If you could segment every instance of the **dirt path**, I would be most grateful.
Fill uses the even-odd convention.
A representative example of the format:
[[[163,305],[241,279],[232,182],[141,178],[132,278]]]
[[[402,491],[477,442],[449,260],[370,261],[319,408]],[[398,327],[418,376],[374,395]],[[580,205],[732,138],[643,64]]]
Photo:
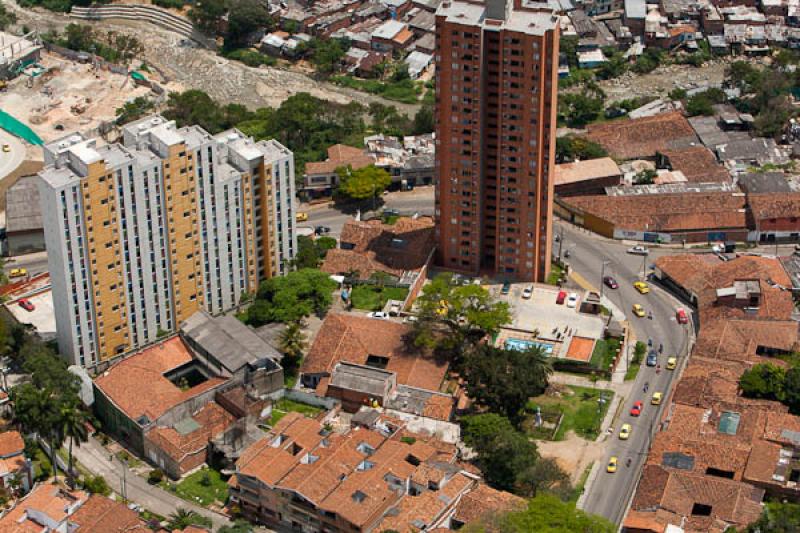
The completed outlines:
[[[586,440],[577,436],[574,432],[570,431],[564,441],[535,441],[541,456],[555,459],[559,465],[570,475],[572,484],[577,483],[587,466],[594,462],[602,460],[605,453],[605,444]]]
[[[265,106],[276,107],[288,97],[299,92],[307,92],[319,98],[339,103],[359,102],[366,105],[376,102],[394,106],[401,112],[413,117],[420,106],[400,103],[325,82],[319,82],[302,73],[273,67],[251,68],[239,62],[226,60],[210,50],[180,46],[182,37],[152,24],[121,20],[91,22],[72,19],[66,15],[58,14],[41,9],[22,9],[11,0],[6,3],[18,15],[18,26],[25,25],[42,33],[52,29],[61,29],[73,21],[91,25],[99,29],[135,35],[145,46],[144,61],[158,68],[171,80],[185,89],[201,89],[222,103],[240,103],[252,109]]]

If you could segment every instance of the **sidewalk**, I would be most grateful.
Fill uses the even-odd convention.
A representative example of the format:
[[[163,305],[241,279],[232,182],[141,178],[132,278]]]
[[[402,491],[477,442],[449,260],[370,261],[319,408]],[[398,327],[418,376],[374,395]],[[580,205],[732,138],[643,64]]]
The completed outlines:
[[[224,525],[231,525],[231,521],[227,517],[191,503],[168,492],[156,486],[150,485],[146,480],[129,471],[125,476],[125,483],[128,500],[137,504],[147,510],[167,518],[179,508],[194,511],[212,520],[214,530]],[[117,460],[109,461],[109,454],[97,440],[90,436],[88,441],[80,446],[73,449],[74,457],[85,467],[94,474],[104,477],[113,491],[121,495],[122,477],[122,464]]]

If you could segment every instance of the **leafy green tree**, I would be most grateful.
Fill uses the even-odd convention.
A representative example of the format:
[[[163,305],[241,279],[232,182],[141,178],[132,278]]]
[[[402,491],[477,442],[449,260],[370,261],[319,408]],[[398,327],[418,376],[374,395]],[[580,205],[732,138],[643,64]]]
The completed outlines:
[[[106,481],[100,474],[95,476],[89,476],[83,480],[83,486],[85,490],[92,494],[99,494],[104,496],[108,496],[111,494],[111,490]]]
[[[386,189],[391,183],[391,176],[385,169],[379,168],[373,165],[354,170],[350,166],[337,169],[339,177],[339,185],[337,192],[353,200],[365,200],[380,197]]]
[[[417,112],[414,117],[413,126],[413,134],[418,135],[433,132],[435,127],[434,107],[431,105],[424,104]]]
[[[269,32],[273,30],[275,25],[264,4],[258,0],[230,0],[228,12],[228,24],[225,36],[225,48],[232,49],[241,46],[245,43],[248,36],[258,29],[263,29]]]
[[[257,327],[270,322],[282,322],[286,323],[295,322],[314,313],[320,315],[326,312],[332,302],[332,293],[337,284],[327,274],[315,269],[300,269],[284,276],[271,278],[262,283],[257,293],[256,298],[247,311],[245,321],[249,324]]]
[[[571,135],[557,138],[556,143],[556,158],[559,163],[571,162],[577,159],[584,160],[606,157],[608,154],[602,146],[595,142],[582,137]]]
[[[119,125],[123,125],[141,118],[151,111],[154,106],[152,101],[145,97],[137,97],[132,101],[127,102],[121,107],[116,109],[115,113],[117,117],[116,122]]]
[[[744,396],[752,398],[758,398],[778,400],[783,399],[784,386],[786,375],[786,370],[771,363],[755,364],[751,369],[745,371],[740,378],[739,385]]]
[[[616,526],[602,517],[587,514],[581,510],[576,509],[574,503],[561,501],[556,495],[543,493],[529,501],[527,510],[487,516],[474,523],[467,525],[461,530],[465,533],[488,533],[498,531],[505,533],[565,533],[569,532],[590,533],[612,533],[617,530]]]
[[[746,529],[747,533],[792,533],[800,531],[800,504],[788,502],[784,503],[778,502],[770,502],[765,504],[761,515],[757,521],[749,525]]]
[[[222,526],[217,529],[217,533],[252,533],[254,530],[252,525],[247,522],[243,520],[237,520],[231,525]]]
[[[279,347],[284,356],[282,359],[282,366],[286,375],[291,376],[295,375],[307,346],[307,340],[302,328],[303,324],[300,322],[290,322],[281,333],[279,337]]]
[[[683,100],[687,98],[687,91],[682,88],[674,88],[668,93],[668,97],[672,100],[678,101],[679,100]]]
[[[559,43],[559,52],[565,55],[570,69],[578,69],[578,64],[577,51],[579,39],[579,36],[565,36],[560,38]]]
[[[787,96],[782,95],[772,98],[756,116],[753,124],[756,134],[760,136],[778,138],[783,132],[786,124],[794,112],[793,107]]]
[[[233,104],[226,106],[221,106],[202,90],[188,90],[181,93],[170,93],[167,100],[167,108],[163,114],[168,119],[175,120],[179,127],[196,124],[212,134],[216,134],[237,124],[252,118],[252,114],[239,104]]]
[[[726,76],[733,85],[746,93],[755,92],[761,84],[762,80],[762,71],[747,61],[739,60],[731,63],[726,72]]]
[[[512,491],[516,489],[519,474],[526,471],[534,466],[539,457],[536,445],[524,434],[515,430],[510,422],[503,417],[492,413],[464,417],[464,435],[465,441],[477,454],[476,463],[481,470],[487,482],[495,488]]]
[[[534,465],[519,473],[515,482],[515,490],[517,494],[527,497],[534,497],[543,492],[549,492],[557,495],[563,499],[568,499],[572,493],[572,488],[569,475],[558,465],[555,459],[546,457],[540,457]]]
[[[445,273],[437,276],[425,285],[423,294],[417,299],[418,319],[409,338],[416,346],[424,346],[437,349],[450,355],[455,366],[459,366],[465,354],[475,346],[482,339],[498,332],[500,327],[510,322],[511,318],[510,310],[507,303],[494,301],[486,289],[478,285],[457,285],[453,283],[452,274]]]
[[[56,460],[56,450],[60,448],[64,440],[63,432],[61,430],[62,423],[60,417],[61,399],[53,391],[37,387],[30,383],[26,383],[12,388],[10,398],[15,406],[14,415],[14,421],[25,433],[38,435],[45,440],[50,448],[51,455],[50,459],[55,480],[58,480],[58,468]]]
[[[227,11],[226,0],[203,0],[200,2],[195,2],[189,13],[190,19],[202,30],[212,35],[216,33]]]
[[[662,53],[658,48],[652,47],[648,47],[643,54],[636,61],[632,67],[633,71],[638,74],[646,74],[651,72],[659,66],[661,61]]]
[[[307,268],[317,268],[320,263],[320,258],[319,251],[313,239],[304,235],[299,235],[297,238],[298,247],[297,248],[297,252],[293,260],[293,266],[298,269]]]
[[[0,4],[0,30],[3,30],[10,25],[15,23],[17,19],[16,14],[10,11],[6,8],[5,4]]]
[[[783,397],[782,401],[789,406],[790,410],[793,414],[800,415],[800,364],[797,363],[786,372],[783,387]]]
[[[326,76],[332,74],[337,68],[341,60],[349,48],[349,41],[345,39],[338,39],[334,38],[324,39],[315,38],[310,42],[310,47],[312,51],[311,57],[311,61],[319,74]]]
[[[211,526],[211,520],[194,511],[179,508],[169,516],[167,528],[172,531],[185,529],[190,526],[194,525],[207,527]]]
[[[325,259],[324,258],[328,251],[336,248],[337,242],[335,238],[326,236],[316,238],[314,242],[316,247],[319,252],[321,258]]]
[[[529,397],[540,395],[546,389],[549,375],[553,372],[551,362],[541,347],[533,346],[527,350],[503,349],[483,343],[468,353],[463,370],[463,374],[467,384],[466,388],[469,395],[479,406],[507,417],[514,425],[519,426],[523,418],[523,411]]]
[[[620,51],[613,47],[604,47],[603,52],[607,60],[599,66],[596,72],[596,76],[600,79],[606,80],[616,78],[620,76],[626,72],[628,67],[626,60]]]
[[[633,179],[633,182],[638,185],[645,185],[654,183],[657,173],[655,170],[647,168],[641,171],[636,174]]]

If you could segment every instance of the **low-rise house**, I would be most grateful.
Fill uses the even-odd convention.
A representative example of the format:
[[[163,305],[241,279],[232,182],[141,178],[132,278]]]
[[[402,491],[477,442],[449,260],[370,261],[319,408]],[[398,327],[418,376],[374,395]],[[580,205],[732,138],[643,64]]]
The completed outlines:
[[[312,198],[330,196],[339,183],[339,177],[336,171],[342,167],[351,167],[354,171],[376,163],[374,158],[361,149],[341,144],[337,144],[328,148],[328,158],[322,162],[312,162],[306,163],[302,193],[305,197]]]
[[[730,174],[724,167],[719,164],[713,152],[703,146],[693,146],[679,150],[667,150],[657,153],[656,161],[658,167],[682,172],[688,182],[698,183],[715,182],[730,182]]]
[[[88,494],[80,490],[70,491],[62,488],[58,485],[39,484],[9,511],[0,517],[0,531],[15,533],[20,532],[47,532],[68,533],[73,531],[69,520],[89,498]]]
[[[31,462],[25,455],[25,445],[21,434],[17,431],[7,431],[0,434],[0,486],[8,491],[18,490],[26,494],[33,485],[33,467]]]
[[[716,146],[717,157],[731,169],[740,169],[744,170],[752,166],[760,167],[767,164],[780,165],[789,163],[790,159],[786,152],[772,139],[760,137],[734,140]]]
[[[749,194],[770,193],[788,193],[795,192],[794,188],[784,172],[748,172],[737,175],[737,184],[742,191]]]
[[[554,183],[555,193],[560,196],[605,194],[605,188],[620,184],[622,177],[622,172],[614,160],[608,157],[593,159],[555,165]]]
[[[800,192],[787,192],[748,194],[748,200],[749,208],[753,222],[753,230],[749,240],[758,242],[795,241],[800,240]]]
[[[391,52],[397,50],[403,50],[407,48],[413,40],[414,36],[413,32],[409,29],[407,24],[392,19],[385,22],[373,31],[371,45],[372,49],[383,52]]]
[[[129,509],[125,503],[115,501],[111,499],[97,494],[92,494],[68,520],[70,526],[69,533],[124,533],[137,532],[145,533],[151,530],[134,510]]]
[[[426,71],[433,61],[433,56],[429,54],[418,51],[412,51],[404,60],[405,64],[407,65],[410,78],[416,80]]]
[[[367,153],[375,159],[376,166],[384,169],[391,175],[392,181],[391,188],[411,188],[418,185],[428,185],[433,183],[435,167],[434,157],[435,145],[432,134],[412,136],[407,136],[402,139],[378,134],[364,138]]]
[[[589,140],[599,143],[611,156],[618,160],[655,158],[657,152],[686,148],[699,141],[693,129],[681,113],[677,112],[670,112],[653,116],[630,120],[621,120],[598,124],[589,124],[586,136]]]
[[[233,417],[213,401],[216,394],[223,391],[225,387],[235,385],[237,381],[215,376],[199,361],[194,358],[189,348],[179,336],[174,336],[121,360],[106,370],[94,381],[95,413],[102,422],[104,429],[118,438],[136,453],[145,457],[172,477],[177,478],[205,461],[206,445],[209,439],[222,432],[233,421]]]
[[[260,45],[260,50],[269,55],[276,56],[280,56],[286,43],[286,38],[288,38],[289,34],[285,32],[275,32],[264,35],[261,40]]]
[[[300,380],[304,387],[314,389],[317,395],[331,397],[341,401],[343,410],[356,413],[362,406],[378,406],[405,409],[391,401],[398,395],[409,396],[408,388],[431,392],[423,398],[425,405],[414,407],[421,416],[436,414],[428,417],[449,422],[454,408],[454,397],[439,392],[449,365],[426,350],[418,350],[408,346],[404,339],[411,329],[405,324],[352,314],[328,314],[300,369]]]
[[[380,418],[373,430],[364,427],[337,432],[328,431],[320,422],[290,412],[260,441],[250,447],[238,461],[230,486],[231,499],[249,519],[270,525],[287,527],[301,523],[316,531],[333,530],[360,532],[379,531],[445,531],[495,510],[502,511],[523,508],[524,500],[483,487],[479,477],[464,469],[458,462],[456,447],[426,435],[409,431],[398,420]],[[472,491],[481,491],[463,504]]]
[[[419,51],[424,53],[433,55],[435,52],[435,35],[431,34],[426,34],[421,37],[412,44],[412,50]]]
[[[625,0],[624,5],[623,22],[630,30],[633,35],[638,36],[643,36],[644,33],[645,21],[647,14],[646,0]]]
[[[407,23],[417,39],[427,34],[434,34],[435,28],[435,13],[420,9]]]
[[[580,68],[584,69],[597,68],[607,61],[601,49],[595,49],[577,52],[578,60],[578,64]]]
[[[36,176],[25,176],[18,179],[6,192],[6,236],[8,248],[7,253],[12,256],[45,250],[43,225]]]

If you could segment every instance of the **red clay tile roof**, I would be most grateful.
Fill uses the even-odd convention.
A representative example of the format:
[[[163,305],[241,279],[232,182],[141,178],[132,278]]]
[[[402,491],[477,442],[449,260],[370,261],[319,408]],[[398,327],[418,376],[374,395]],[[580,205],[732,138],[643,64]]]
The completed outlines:
[[[354,171],[368,166],[375,163],[374,158],[361,149],[341,144],[337,144],[328,148],[328,158],[323,162],[307,162],[305,168],[305,173],[308,175],[332,174],[340,167],[350,166]]]
[[[200,426],[195,430],[186,434],[182,434],[172,427],[156,427],[147,432],[145,439],[150,441],[178,463],[184,460],[187,456],[201,453],[205,453],[209,441],[223,432],[236,420],[234,416],[215,402],[211,401],[206,404],[196,413],[191,418]]]
[[[701,524],[709,530],[717,530],[722,524],[729,524],[739,527],[749,524],[758,518],[761,513],[761,501],[765,491],[742,482],[687,472],[667,469],[656,465],[649,464],[645,466],[640,484],[632,505],[633,510],[644,510],[661,508],[690,518],[689,528],[692,529]],[[710,517],[697,519],[692,513],[694,504],[711,506]]]
[[[186,400],[225,382],[223,378],[212,378],[187,390],[183,391],[167,379],[164,374],[191,361],[192,357],[188,348],[178,336],[174,336],[125,359],[114,365],[93,381],[100,391],[131,419],[135,421],[143,415],[153,421],[174,406]]]
[[[666,150],[662,153],[669,161],[670,167],[674,170],[681,171],[687,179],[688,182],[700,183],[713,182],[730,182],[731,180],[729,173],[723,166],[719,164],[714,154],[707,148],[703,146],[694,146],[679,150]]]
[[[326,318],[300,369],[301,374],[330,374],[337,363],[343,361],[362,365],[367,364],[368,357],[372,355],[389,358],[385,370],[397,373],[397,383],[434,391],[438,391],[447,371],[448,365],[427,352],[417,351],[406,344],[404,338],[410,330],[408,326],[395,322],[370,318],[363,315],[339,313],[331,313]]]
[[[591,159],[555,165],[554,183],[556,186],[583,181],[623,175],[618,165],[609,157]]]
[[[730,229],[743,229],[747,227],[747,218],[745,210],[745,195],[741,193],[719,192],[704,193],[664,194],[617,196],[608,196],[598,195],[565,197],[562,201],[595,216],[612,223],[616,229],[630,230],[671,232],[697,230]]]
[[[78,533],[121,533],[133,531],[151,531],[139,517],[137,513],[131,510],[124,504],[99,495],[92,495],[68,521],[78,526]]]
[[[24,449],[24,442],[21,434],[17,431],[7,431],[0,434],[0,457],[7,457],[23,453]]]
[[[433,219],[429,217],[422,217],[415,219],[408,217],[400,217],[394,225],[384,224],[380,220],[364,221],[349,220],[343,228],[340,238],[340,248],[329,250],[321,268],[325,272],[332,274],[343,274],[357,270],[361,279],[368,279],[374,272],[381,271],[397,277],[405,271],[416,271],[425,266],[435,246],[435,232]],[[350,245],[352,249],[343,249],[344,245]]]
[[[619,160],[653,157],[658,152],[687,147],[699,140],[688,121],[678,112],[670,112],[653,116],[636,119],[622,120],[598,124],[590,124],[587,129],[587,138],[602,145],[611,156]]]
[[[752,194],[748,195],[748,201],[753,217],[757,220],[775,218],[786,218],[784,217],[796,218],[800,217],[800,193],[796,192],[790,193],[781,192],[783,193],[766,193]]]
[[[457,507],[453,518],[465,524],[475,521],[491,513],[500,513],[524,510],[527,505],[526,500],[511,493],[494,489],[483,483],[480,483],[475,490],[470,492],[462,498]]]
[[[49,484],[41,484],[34,487],[32,491],[16,504],[14,508],[0,518],[0,529],[3,533],[32,532],[42,532],[42,524],[38,524],[27,515],[28,509],[36,511],[46,516],[51,520],[57,523],[64,521],[74,510],[87,500],[89,495],[82,491],[68,491],[60,487]]]
[[[760,439],[753,443],[748,463],[744,472],[744,477],[745,481],[770,484],[774,482],[773,476],[780,459],[781,445],[773,443]]]

